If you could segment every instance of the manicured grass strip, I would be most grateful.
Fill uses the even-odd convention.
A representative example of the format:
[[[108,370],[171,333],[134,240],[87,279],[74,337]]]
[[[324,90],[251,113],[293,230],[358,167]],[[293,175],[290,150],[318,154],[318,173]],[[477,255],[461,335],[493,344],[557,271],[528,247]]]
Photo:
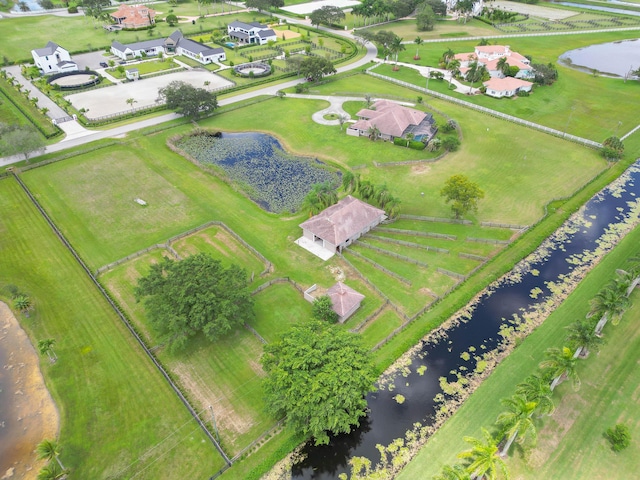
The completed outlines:
[[[42,368],[49,388],[60,410],[62,421],[60,436],[65,463],[78,478],[108,478],[116,476],[140,474],[135,478],[161,478],[168,469],[181,468],[190,476],[199,477],[210,475],[223,466],[224,462],[160,374],[152,364],[68,251],[64,247],[13,179],[0,180],[0,208],[4,213],[0,219],[2,254],[0,258],[0,284],[14,283],[33,298],[36,308],[30,318],[21,320],[33,343],[44,338],[55,338],[59,361],[53,365],[43,361]]]
[[[516,454],[507,464],[514,470],[513,478],[550,478],[559,475],[563,478],[611,478],[610,461],[602,461],[610,455],[601,436],[605,429],[619,421],[626,421],[636,439],[640,434],[640,407],[637,402],[627,400],[633,397],[640,381],[640,372],[637,368],[640,337],[636,322],[640,319],[640,294],[635,292],[632,299],[634,304],[617,327],[609,324],[604,332],[606,343],[599,354],[593,354],[578,366],[583,388],[575,394],[568,383],[561,384],[553,395],[559,409],[555,414],[544,422],[544,428],[540,433],[540,450],[534,450],[525,463]],[[480,437],[480,427],[490,427],[502,409],[499,399],[512,395],[516,385],[536,370],[548,347],[561,346],[566,333],[565,327],[588,312],[590,299],[614,277],[616,268],[625,268],[627,258],[640,253],[640,229],[636,228],[594,269],[558,309],[512,353],[504,360],[452,417],[444,424],[400,475],[399,479],[429,478],[437,473],[443,464],[455,462],[456,453],[468,448],[461,437],[468,435]],[[615,478],[632,478],[637,468],[637,457],[632,447],[627,453],[617,454]]]

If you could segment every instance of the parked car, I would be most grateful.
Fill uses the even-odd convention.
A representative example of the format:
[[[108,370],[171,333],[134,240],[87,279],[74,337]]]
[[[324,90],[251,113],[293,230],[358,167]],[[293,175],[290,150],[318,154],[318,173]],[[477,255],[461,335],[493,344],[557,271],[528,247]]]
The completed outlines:
[[[104,68],[107,68],[108,66],[109,65],[105,62],[100,62],[99,65]]]

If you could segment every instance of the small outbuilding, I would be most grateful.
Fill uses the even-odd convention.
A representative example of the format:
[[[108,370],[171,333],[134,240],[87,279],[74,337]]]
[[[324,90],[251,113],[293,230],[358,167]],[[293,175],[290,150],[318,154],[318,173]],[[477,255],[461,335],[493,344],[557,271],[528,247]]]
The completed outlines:
[[[495,98],[510,97],[516,95],[521,91],[528,92],[532,91],[533,83],[531,82],[511,77],[499,78],[495,77],[483,83],[486,89],[486,94]]]
[[[377,208],[349,195],[333,205],[299,225],[303,230],[303,240],[331,253],[339,253],[346,247],[380,223],[386,218],[384,210]],[[302,242],[297,242],[303,246]]]
[[[327,290],[327,294],[331,300],[333,310],[338,316],[338,321],[343,324],[348,318],[356,312],[365,296],[340,281]]]
[[[140,76],[139,75],[139,70],[136,68],[130,68],[125,71],[125,75],[127,79],[132,81],[137,80],[139,80]]]

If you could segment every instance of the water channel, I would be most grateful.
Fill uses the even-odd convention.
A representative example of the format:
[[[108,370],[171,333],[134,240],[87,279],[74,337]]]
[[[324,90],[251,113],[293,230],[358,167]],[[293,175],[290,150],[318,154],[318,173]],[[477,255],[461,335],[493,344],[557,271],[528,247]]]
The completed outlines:
[[[512,272],[496,282],[476,301],[459,322],[454,322],[450,328],[428,341],[422,340],[411,356],[409,365],[377,391],[368,396],[369,414],[351,434],[333,437],[329,445],[316,447],[309,444],[303,448],[303,459],[293,466],[293,478],[320,480],[336,479],[341,472],[348,472],[348,462],[351,457],[360,456],[370,459],[374,466],[381,459],[376,444],[389,445],[394,439],[401,438],[418,422],[424,425],[432,424],[439,404],[433,401],[435,396],[442,393],[439,377],[445,377],[451,382],[458,378],[449,372],[471,372],[476,368],[477,360],[482,353],[502,349],[500,330],[516,323],[528,313],[539,311],[558,289],[582,278],[596,259],[609,249],[637,223],[640,216],[640,159],[616,181],[595,196],[532,254],[516,266]],[[398,393],[405,397],[405,401],[399,404],[394,398]]]

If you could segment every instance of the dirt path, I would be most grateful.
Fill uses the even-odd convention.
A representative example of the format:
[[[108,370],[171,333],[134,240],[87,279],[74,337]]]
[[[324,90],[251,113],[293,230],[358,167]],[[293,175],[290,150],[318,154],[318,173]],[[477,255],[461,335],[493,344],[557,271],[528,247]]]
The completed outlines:
[[[35,479],[39,470],[44,463],[38,460],[34,450],[37,444],[45,438],[55,438],[59,429],[59,413],[46,387],[39,368],[38,357],[26,334],[6,304],[0,302],[0,476],[0,480]]]

